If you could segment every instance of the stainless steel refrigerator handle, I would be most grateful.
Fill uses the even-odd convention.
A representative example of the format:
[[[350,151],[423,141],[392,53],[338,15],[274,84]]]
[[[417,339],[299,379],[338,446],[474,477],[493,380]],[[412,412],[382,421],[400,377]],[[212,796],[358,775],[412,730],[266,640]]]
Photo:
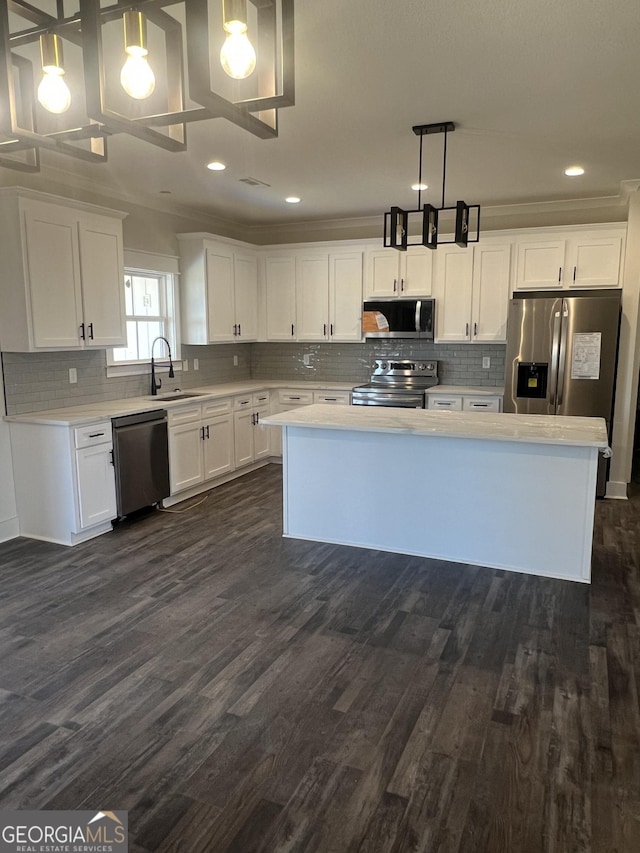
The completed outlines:
[[[563,399],[565,380],[565,374],[567,350],[567,341],[569,325],[568,321],[569,313],[568,305],[564,301],[563,308],[563,321],[560,342],[558,373],[557,408],[563,404]]]
[[[556,407],[557,378],[559,354],[561,319],[561,310],[554,310],[553,313],[551,358],[550,371],[549,396],[550,405]]]

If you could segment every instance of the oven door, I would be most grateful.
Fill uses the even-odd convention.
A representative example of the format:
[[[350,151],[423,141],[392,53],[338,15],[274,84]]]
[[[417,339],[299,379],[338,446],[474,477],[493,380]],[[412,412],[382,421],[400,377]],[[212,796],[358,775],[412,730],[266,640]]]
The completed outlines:
[[[381,407],[414,408],[424,408],[424,393],[399,393],[391,391],[378,390],[361,393],[354,391],[352,395],[352,405],[376,406]]]

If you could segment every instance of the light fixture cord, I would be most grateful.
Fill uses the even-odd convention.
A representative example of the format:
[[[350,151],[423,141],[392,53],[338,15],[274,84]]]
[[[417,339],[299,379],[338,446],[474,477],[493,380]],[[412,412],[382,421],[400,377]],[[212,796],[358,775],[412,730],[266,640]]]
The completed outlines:
[[[445,127],[444,136],[443,161],[443,170],[442,193],[442,204],[441,206],[444,210],[445,204],[445,193],[446,171],[447,144],[447,130]]]

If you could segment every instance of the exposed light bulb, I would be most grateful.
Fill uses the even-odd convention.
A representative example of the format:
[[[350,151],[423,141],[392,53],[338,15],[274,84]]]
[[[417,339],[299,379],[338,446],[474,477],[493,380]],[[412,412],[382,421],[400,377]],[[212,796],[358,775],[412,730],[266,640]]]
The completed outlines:
[[[122,68],[120,79],[122,87],[129,96],[135,99],[141,100],[150,96],[153,92],[155,88],[155,76],[145,56],[141,55],[129,55]]]
[[[56,114],[61,114],[70,108],[71,100],[71,93],[66,83],[63,78],[64,71],[57,69],[54,71],[45,71],[42,79],[38,87],[37,94],[38,100],[43,107],[50,112]]]
[[[226,74],[235,79],[243,79],[249,76],[254,70],[256,66],[256,52],[246,34],[248,26],[243,22],[235,20],[225,22],[224,27],[227,33],[225,41],[220,52],[220,62]]]
[[[69,108],[71,103],[71,93],[63,77],[65,73],[63,65],[62,42],[57,34],[47,33],[40,36],[40,43],[43,77],[38,87],[37,94],[38,99],[42,106],[50,112],[56,114],[61,114]]]
[[[155,88],[155,76],[147,60],[148,52],[146,45],[146,19],[142,13],[136,10],[125,12],[123,16],[125,50],[127,58],[121,72],[120,80],[123,88],[130,97],[140,100],[147,98],[152,94]]]

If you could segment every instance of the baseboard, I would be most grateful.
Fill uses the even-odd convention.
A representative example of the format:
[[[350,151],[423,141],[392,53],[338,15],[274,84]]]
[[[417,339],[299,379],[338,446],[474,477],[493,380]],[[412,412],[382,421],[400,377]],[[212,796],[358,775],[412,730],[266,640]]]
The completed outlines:
[[[628,499],[627,490],[627,482],[612,481],[608,481],[606,486],[605,499],[611,499],[626,500]]]
[[[0,522],[0,543],[17,537],[20,535],[18,518],[14,517]]]

